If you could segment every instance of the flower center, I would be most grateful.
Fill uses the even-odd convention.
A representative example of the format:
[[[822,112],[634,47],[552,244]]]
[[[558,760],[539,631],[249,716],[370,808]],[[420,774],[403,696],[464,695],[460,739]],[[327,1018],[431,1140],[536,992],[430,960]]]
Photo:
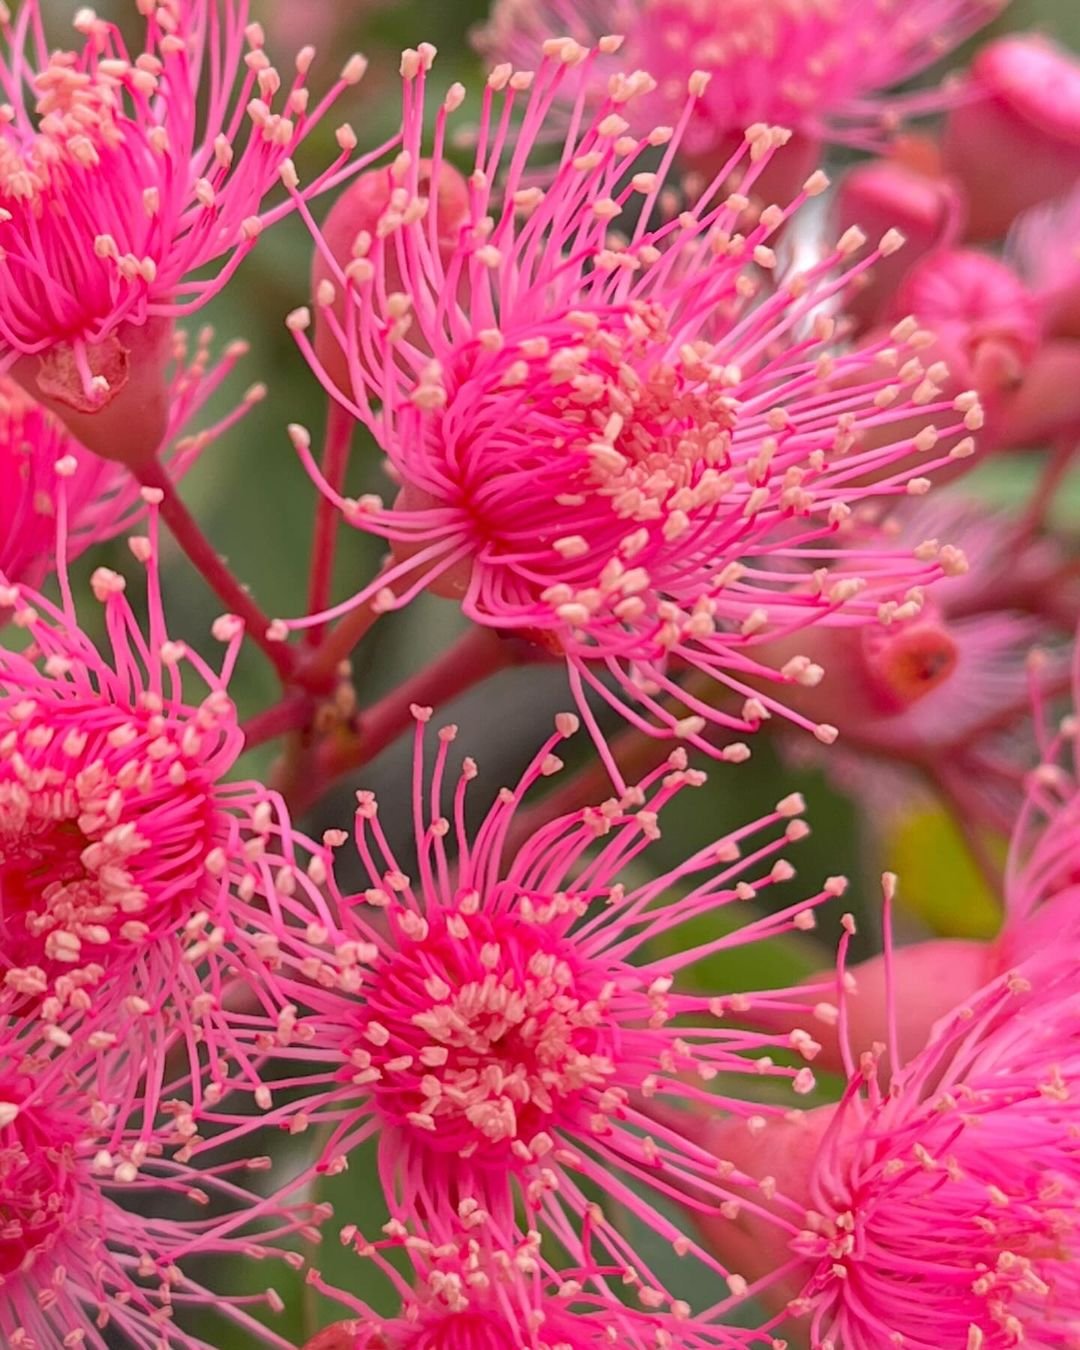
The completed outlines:
[[[548,926],[509,914],[483,916],[465,908],[424,919],[409,913],[399,925],[398,951],[374,974],[352,1062],[374,1086],[375,1100],[383,1118],[411,1129],[421,1143],[433,1149],[496,1162],[511,1150],[523,1157],[539,1156],[554,1145],[548,1131],[570,1123],[595,1105],[613,1071],[605,1007],[612,992]]]
[[[955,670],[958,658],[957,644],[941,621],[932,618],[896,630],[869,631],[864,638],[863,650],[868,672],[887,711],[898,711],[914,704],[948,680]]]
[[[39,967],[53,974],[109,965],[174,922],[199,894],[216,819],[207,787],[181,742],[185,729],[155,714],[129,715],[120,709],[66,710],[58,715],[29,702],[8,707],[8,719],[15,724],[0,740],[0,931],[9,984],[28,993],[42,993]]]
[[[664,310],[654,303],[634,302],[599,325],[586,314],[569,316],[564,330],[555,337],[508,343],[481,377],[477,368],[463,379],[497,385],[500,403],[517,393],[515,419],[500,418],[475,438],[468,449],[454,443],[447,448],[466,480],[476,479],[467,496],[489,502],[490,537],[496,541],[521,529],[522,462],[504,456],[506,438],[517,441],[531,468],[543,476],[530,507],[542,505],[549,485],[557,494],[546,506],[552,532],[568,534],[576,516],[594,522],[597,496],[609,499],[616,521],[651,522],[698,505],[695,488],[710,467],[727,462],[735,411],[720,369],[706,365],[707,343],[674,352]],[[514,467],[491,481],[495,460]]]
[[[100,148],[119,145],[123,137],[116,117],[121,108],[122,82],[98,72],[96,77],[76,68],[74,53],[54,52],[44,70],[34,78],[36,129],[17,128],[9,121],[0,140],[0,199],[29,205],[37,213],[44,209],[48,195],[65,187],[73,170],[94,168],[100,163]]]
[[[506,1325],[496,1314],[464,1311],[442,1314],[424,1323],[416,1330],[390,1346],[388,1350],[518,1350],[521,1334]]]

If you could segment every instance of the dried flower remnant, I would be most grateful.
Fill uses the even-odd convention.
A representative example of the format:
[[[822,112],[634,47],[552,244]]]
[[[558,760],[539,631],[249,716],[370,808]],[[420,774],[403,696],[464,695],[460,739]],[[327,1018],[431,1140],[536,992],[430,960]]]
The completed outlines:
[[[614,78],[606,102],[567,139],[557,172],[544,190],[528,185],[529,167],[554,101],[598,56],[564,40],[550,43],[536,75],[498,68],[487,82],[467,216],[449,258],[434,210],[445,173],[442,148],[464,91],[453,87],[438,112],[430,158],[425,159],[422,126],[430,48],[406,54],[403,151],[385,172],[394,186],[376,230],[360,233],[344,271],[324,245],[329,275],[317,292],[321,323],[335,331],[351,373],[352,397],[343,403],[379,440],[401,492],[391,507],[372,494],[345,500],[320,478],[302,427],[293,438],[311,473],[354,525],[390,540],[397,563],[333,614],[371,601],[378,610],[403,605],[424,587],[457,596],[473,621],[530,638],[565,658],[574,694],[618,786],[622,784],[585,699],[590,690],[651,736],[678,737],[712,754],[705,724],[746,731],[754,724],[738,710],[754,675],[792,683],[815,678],[808,660],[774,672],[754,659],[757,644],[820,622],[875,623],[882,603],[917,603],[918,589],[947,570],[940,557],[897,556],[871,574],[841,529],[856,505],[869,498],[923,493],[949,454],[916,454],[915,431],[936,416],[966,456],[982,416],[974,394],[940,398],[941,369],[923,369],[914,322],[855,353],[833,350],[834,324],[818,311],[900,239],[890,235],[857,262],[864,238],[852,230],[807,271],[777,275],[771,235],[826,181],[816,174],[788,208],[770,208],[745,238],[735,232],[746,194],[785,134],[759,125],[697,202],[674,218],[662,214],[661,200],[673,155],[706,81],[696,74],[678,126],[630,136],[626,107],[652,83],[642,74]],[[331,395],[341,396],[306,334],[311,314],[300,310],[289,323]],[[694,667],[719,683],[715,700],[695,699],[679,688],[679,673]],[[637,172],[642,154],[664,146],[660,169]],[[520,125],[512,153],[502,128],[516,115]],[[637,220],[622,237],[612,232],[622,214]],[[742,192],[731,196],[720,185],[734,172]],[[343,326],[334,311],[344,295],[349,313]]]
[[[610,32],[623,35],[619,59],[626,69],[645,68],[657,79],[647,112],[659,121],[674,122],[681,111],[683,81],[690,70],[699,68],[713,77],[706,95],[697,106],[682,146],[685,152],[717,169],[747,126],[757,121],[785,125],[814,148],[824,141],[877,149],[905,116],[939,110],[952,100],[945,86],[902,95],[889,91],[940,59],[999,13],[1007,0],[787,0],[518,0],[496,0],[490,21],[476,34],[479,47],[489,57],[528,66],[538,45],[563,32],[588,47]],[[591,86],[599,98],[612,65],[599,66]]]
[[[3,8],[0,68],[9,102],[0,143],[0,360],[36,399],[49,403],[88,447],[105,456],[137,463],[157,450],[168,420],[168,390],[161,373],[170,353],[170,322],[197,309],[224,286],[266,226],[290,208],[263,204],[283,173],[295,179],[290,157],[344,88],[362,75],[362,62],[352,61],[327,97],[311,108],[305,78],[313,52],[301,51],[291,82],[269,64],[258,24],[248,24],[244,0],[173,0],[141,5],[144,48],[132,56],[118,28],[84,8],[74,17],[81,44],[74,50],[49,50],[40,0],[27,0],[13,17]],[[300,191],[310,196],[340,179],[356,139],[344,128],[339,160]]]
[[[94,544],[119,535],[134,524],[145,510],[136,481],[122,468],[87,452],[52,413],[31,399],[10,377],[0,377],[0,570],[8,581],[39,585],[55,565],[57,465],[64,474],[68,516],[68,556],[73,558]],[[164,438],[164,461],[173,480],[179,480],[211,444],[264,395],[261,385],[253,386],[233,410],[209,427],[194,432],[189,424],[225,381],[247,348],[241,341],[229,344],[218,362],[212,358],[212,329],[199,332],[193,352],[186,333],[176,329],[173,340],[173,364],[169,376],[169,419]]]
[[[782,1064],[758,1053],[793,1041],[746,1034],[726,1023],[727,1002],[680,990],[679,976],[712,953],[812,925],[815,906],[844,889],[834,877],[820,894],[767,915],[738,913],[744,904],[794,874],[780,850],[807,833],[799,797],[688,859],[669,874],[637,885],[619,878],[657,832],[657,813],[673,796],[702,782],[681,751],[624,799],[553,820],[510,857],[505,836],[526,789],[560,767],[554,751],[577,722],[566,714],[517,787],[504,790],[471,837],[465,825],[466,791],[477,767],[467,759],[455,789],[444,783],[454,728],[442,730],[430,788],[425,784],[422,708],[413,778],[418,875],[410,880],[389,850],[372,794],[360,793],[355,842],[370,885],[355,896],[327,895],[311,878],[332,877],[332,860],[298,871],[295,888],[317,907],[304,934],[268,926],[261,952],[273,965],[276,988],[295,1000],[273,1021],[247,1024],[255,1047],[278,1065],[261,1091],[262,1117],[209,1111],[205,1117],[222,1140],[274,1122],[298,1132],[325,1120],[334,1127],[319,1167],[334,1174],[363,1140],[377,1139],[381,1187],[395,1219],[428,1225],[480,1206],[498,1236],[514,1231],[519,1203],[529,1228],[544,1228],[576,1263],[586,1263],[594,1243],[601,1263],[623,1268],[647,1308],[664,1302],[657,1283],[615,1225],[604,1222],[587,1194],[595,1186],[681,1252],[698,1250],[654,1200],[674,1193],[709,1213],[733,1201],[739,1179],[718,1178],[713,1160],[647,1116],[643,1101],[706,1102],[746,1115],[750,1103],[714,1095],[707,1085],[720,1073],[776,1077],[800,1095],[814,1086],[808,1063]],[[658,957],[647,946],[698,918],[731,914],[723,934]],[[323,941],[322,953],[298,941]]]
[[[187,1310],[210,1312],[244,1332],[246,1344],[286,1349],[290,1343],[259,1323],[248,1308],[281,1310],[275,1291],[235,1297],[221,1289],[205,1287],[183,1268],[190,1258],[212,1257],[218,1274],[241,1257],[252,1262],[283,1255],[273,1244],[322,1216],[309,1208],[260,1203],[245,1184],[245,1173],[263,1169],[267,1159],[238,1159],[217,1168],[196,1170],[175,1159],[175,1130],[157,1134],[128,1072],[113,1072],[114,1038],[69,1019],[66,1045],[50,1044],[40,1025],[13,1014],[9,1004],[0,1014],[0,1205],[5,1219],[0,1239],[0,1338],[11,1348],[112,1344],[114,1335],[133,1350],[212,1350],[213,1343],[183,1328]],[[150,1217],[167,1196],[171,1217]]]

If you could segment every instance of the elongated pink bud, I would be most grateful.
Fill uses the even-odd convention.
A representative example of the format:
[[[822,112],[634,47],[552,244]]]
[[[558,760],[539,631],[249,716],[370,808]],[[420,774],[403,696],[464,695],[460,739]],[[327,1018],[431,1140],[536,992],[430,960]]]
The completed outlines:
[[[1080,65],[1071,54],[1037,34],[1017,34],[991,43],[980,52],[972,66],[971,77],[979,98],[960,104],[949,113],[944,142],[945,169],[962,180],[969,196],[969,237],[980,240],[1001,237],[1018,213],[1057,195],[1080,174]]]
[[[391,167],[362,173],[336,201],[323,224],[312,267],[312,293],[316,301],[315,352],[326,373],[347,396],[352,388],[348,357],[338,337],[346,320],[346,297],[341,293],[340,272],[359,280],[370,265],[365,261],[376,233],[387,228],[387,220],[394,210],[394,193],[399,187]],[[456,243],[459,229],[468,212],[468,188],[462,175],[451,165],[442,162],[437,175],[437,199],[433,206],[429,201],[427,211],[435,211],[440,254],[446,262]],[[385,282],[388,294],[408,290],[392,248],[385,254]],[[419,190],[424,197],[431,191],[432,173],[430,159],[420,163]]]

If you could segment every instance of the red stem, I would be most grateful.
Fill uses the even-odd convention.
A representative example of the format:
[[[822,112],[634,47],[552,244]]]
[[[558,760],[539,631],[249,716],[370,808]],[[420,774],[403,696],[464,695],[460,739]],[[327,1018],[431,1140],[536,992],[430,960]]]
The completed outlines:
[[[1044,525],[1058,488],[1068,471],[1074,455],[1079,447],[1075,438],[1069,437],[1059,441],[1053,446],[1035,490],[1017,526],[1017,546],[1027,543]]]
[[[245,749],[249,750],[288,732],[298,730],[307,725],[312,715],[313,699],[306,691],[297,690],[285,696],[277,703],[248,719],[241,727],[245,740]]]
[[[306,766],[302,782],[290,786],[288,794],[291,809],[298,815],[320,799],[341,776],[370,762],[413,724],[413,705],[440,707],[515,661],[514,646],[486,627],[474,627],[426,667],[358,716],[352,730],[345,735],[329,735],[316,750],[313,763]]]
[[[181,499],[169,475],[156,459],[150,459],[136,468],[134,472],[143,486],[162,491],[161,516],[185,554],[229,611],[243,620],[247,635],[266,654],[283,682],[288,682],[293,674],[294,656],[288,645],[268,639],[269,619],[225,564]]]
[[[326,609],[330,601],[338,530],[341,514],[334,502],[320,491],[317,502],[310,565],[308,599],[308,614],[317,614]],[[334,492],[340,495],[344,487],[349,460],[354,422],[349,413],[334,399],[329,399],[322,464],[323,477]],[[323,624],[308,629],[305,640],[308,647],[318,647],[324,630]]]
[[[301,684],[312,691],[327,692],[338,678],[340,664],[349,658],[355,648],[381,615],[370,601],[348,612],[297,667],[294,678]]]

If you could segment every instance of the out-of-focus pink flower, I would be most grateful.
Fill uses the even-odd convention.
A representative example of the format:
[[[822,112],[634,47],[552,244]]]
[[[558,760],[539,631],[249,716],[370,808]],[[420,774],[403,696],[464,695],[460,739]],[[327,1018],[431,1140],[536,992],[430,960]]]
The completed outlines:
[[[662,212],[666,175],[704,84],[696,74],[678,126],[630,136],[627,104],[652,84],[641,74],[617,78],[607,100],[567,140],[558,171],[543,190],[528,183],[530,164],[553,103],[598,57],[566,42],[550,44],[536,77],[498,69],[487,83],[468,210],[447,258],[438,212],[448,118],[465,94],[454,86],[438,111],[431,162],[423,161],[423,105],[431,49],[406,54],[403,153],[387,172],[393,189],[375,230],[361,233],[345,269],[324,249],[329,275],[315,298],[348,363],[352,392],[343,405],[374,432],[402,489],[390,507],[373,494],[345,500],[320,478],[301,427],[293,435],[311,474],[355,526],[389,539],[397,562],[334,613],[371,601],[381,610],[402,606],[425,587],[457,596],[473,621],[531,638],[564,658],[578,704],[616,775],[585,698],[591,690],[652,736],[678,736],[711,753],[705,725],[750,730],[753,722],[679,690],[679,671],[694,667],[743,698],[750,678],[776,676],[754,658],[756,645],[819,623],[876,622],[879,606],[943,575],[941,556],[896,555],[889,567],[867,573],[840,528],[865,498],[922,493],[953,452],[918,455],[914,434],[940,414],[967,454],[982,414],[973,393],[945,399],[911,348],[914,322],[855,352],[836,351],[824,306],[898,241],[887,235],[876,252],[855,260],[865,238],[855,230],[805,271],[781,271],[768,239],[825,180],[815,174],[790,207],[767,209],[745,239],[734,231],[757,175],[785,137],[759,126],[700,198],[674,219]],[[317,371],[306,309],[289,322]],[[666,146],[659,170],[634,171],[646,150]],[[497,129],[512,115],[521,119],[513,149]],[[778,674],[789,684],[805,675],[805,663]],[[721,186],[733,173],[742,181],[739,195]],[[329,392],[342,397],[330,373],[320,371]],[[812,586],[798,563],[816,567]],[[347,297],[344,326],[334,308]]]
[[[476,831],[466,829],[466,792],[477,766],[467,758],[456,786],[445,783],[454,727],[443,729],[429,787],[423,753],[423,725],[431,711],[419,708],[414,780],[416,863],[410,879],[389,849],[372,795],[361,792],[355,840],[368,883],[357,895],[337,895],[326,849],[296,874],[296,897],[310,896],[311,923],[298,929],[269,924],[260,951],[273,965],[275,988],[294,997],[277,1020],[251,1017],[236,1029],[278,1065],[262,1090],[263,1115],[207,1114],[222,1140],[275,1122],[296,1132],[323,1121],[333,1126],[318,1167],[334,1173],[364,1140],[377,1140],[379,1178],[393,1218],[429,1226],[452,1214],[483,1210],[495,1235],[542,1227],[578,1263],[613,1264],[649,1308],[663,1305],[662,1285],[615,1225],[590,1222],[594,1187],[638,1216],[658,1238],[685,1252],[701,1252],[657,1205],[657,1196],[679,1192],[693,1208],[716,1209],[731,1199],[736,1181],[717,1176],[712,1159],[648,1119],[644,1102],[708,1103],[743,1115],[755,1108],[704,1087],[719,1073],[772,1077],[802,1095],[814,1086],[810,1067],[755,1059],[746,1052],[773,1045],[813,1055],[813,1044],[745,1033],[730,1025],[727,1001],[691,993],[679,977],[711,953],[813,925],[816,906],[844,889],[843,879],[832,878],[821,893],[741,925],[737,913],[718,935],[683,946],[677,939],[689,921],[730,911],[794,874],[780,850],[806,834],[801,797],[788,797],[771,813],[683,861],[670,873],[637,883],[624,870],[658,834],[657,814],[673,796],[702,782],[681,751],[623,799],[554,819],[509,857],[504,840],[528,787],[560,768],[555,751],[577,722],[567,714],[515,788],[503,790]]]
[[[111,1035],[121,1030],[131,1054],[148,1047],[141,1091],[151,1104],[166,1072],[162,1046],[183,1027],[178,1046],[199,1063],[194,1106],[227,1072],[232,1040],[225,1011],[230,991],[258,964],[251,920],[261,910],[288,914],[291,900],[274,885],[290,846],[287,815],[281,799],[258,783],[228,779],[245,742],[227,689],[242,641],[242,624],[230,615],[218,620],[213,632],[225,647],[220,669],[169,636],[158,577],[155,491],[144,493],[151,504],[148,536],[131,539],[132,550],[147,572],[147,621],[141,624],[124,593],[124,578],[102,567],[90,579],[107,639],[104,654],[80,625],[66,569],[66,500],[60,488],[57,520],[59,605],[27,587],[0,580],[0,603],[31,644],[19,651],[0,646],[0,983],[28,1017],[51,1023],[71,1011],[93,1017]],[[262,974],[260,998],[272,999],[272,977]]]
[[[1045,330],[1051,337],[1080,339],[1080,189],[1074,189],[1066,195],[1033,208],[1015,221],[1008,238],[1007,255],[1038,298],[1043,309]]]
[[[552,1271],[542,1257],[538,1233],[500,1246],[488,1229],[488,1216],[478,1208],[469,1209],[465,1230],[446,1232],[442,1223],[436,1240],[427,1233],[411,1233],[402,1225],[391,1225],[392,1238],[368,1243],[351,1224],[342,1234],[363,1258],[377,1265],[402,1302],[398,1315],[383,1317],[344,1290],[327,1289],[333,1297],[352,1306],[355,1317],[322,1330],[304,1350],[604,1350],[612,1346],[643,1350],[669,1345],[685,1350],[731,1350],[749,1344],[749,1333],[701,1322],[681,1303],[674,1312],[636,1310],[617,1300],[610,1291],[591,1287],[589,1271]],[[384,1249],[408,1248],[411,1269],[405,1277],[387,1260]]]
[[[1076,437],[1080,429],[1080,218],[1080,191],[1075,191],[1031,210],[1017,221],[1009,237],[1007,254],[1040,302],[1047,341],[1009,411],[1003,434],[1010,446],[1025,448]]]
[[[169,389],[161,370],[170,356],[170,321],[199,308],[228,281],[265,226],[292,207],[263,205],[282,174],[295,183],[290,156],[347,83],[360,78],[362,63],[352,62],[328,96],[311,109],[305,77],[313,52],[301,52],[293,79],[284,82],[264,53],[261,28],[248,24],[246,0],[170,0],[140,6],[145,28],[144,48],[132,57],[116,27],[83,8],[75,18],[82,44],[75,50],[49,50],[40,0],[29,0],[2,24],[5,49],[0,65],[9,106],[0,143],[0,244],[6,261],[0,281],[0,364],[62,417],[84,444],[103,456],[133,461],[156,452],[167,426]],[[346,128],[339,161],[299,191],[308,197],[336,181],[356,139]]]
[[[869,1064],[854,1078],[823,1139],[808,1181],[813,1223],[795,1246],[817,1265],[795,1310],[808,1316],[815,1344],[885,1341],[895,1332],[930,1343],[1002,1347],[1028,1342],[1068,1344],[1080,1329],[1080,1164],[1075,1147],[1080,1066],[1080,1011],[1072,963],[1054,964],[1052,959],[1002,979],[941,1023],[932,1041],[881,1092]]]
[[[682,146],[683,152],[717,170],[736,147],[746,127],[758,121],[785,126],[803,143],[816,148],[823,140],[872,148],[881,144],[903,116],[940,108],[950,97],[940,90],[893,96],[887,91],[939,59],[1002,9],[1004,0],[911,0],[907,3],[794,3],[784,0],[577,0],[497,0],[490,21],[476,35],[484,54],[528,69],[542,41],[565,34],[584,45],[594,45],[603,34],[620,34],[626,40],[621,56],[627,68],[642,67],[656,78],[657,86],[647,112],[657,120],[674,124],[682,110],[682,91],[688,70],[698,68],[714,76],[706,95],[696,106]],[[590,86],[599,95],[611,64],[598,66]]]
[[[309,45],[316,47],[319,53],[327,52],[344,38],[349,27],[355,26],[365,13],[377,11],[382,5],[382,0],[354,0],[346,7],[337,0],[305,0],[300,5],[293,0],[265,0],[258,12],[263,16],[272,49],[290,51]]]
[[[66,477],[69,558],[73,558],[93,544],[116,536],[134,524],[144,509],[137,483],[125,469],[87,452],[52,413],[31,399],[12,379],[0,376],[0,569],[7,581],[38,585],[55,565],[57,469]],[[224,382],[248,347],[240,342],[229,344],[221,361],[211,364],[211,329],[201,332],[193,354],[181,329],[174,334],[174,362],[169,381],[169,419],[162,451],[171,476],[179,480],[206,448],[264,394],[261,386],[254,386],[236,408],[211,427],[195,432],[189,427],[194,416]]]
[[[1025,372],[1024,379],[995,416],[988,430],[996,446],[1007,449],[1042,449],[1047,445],[1076,439],[1080,434],[1080,341],[1060,338],[1045,341]]]
[[[890,320],[895,311],[895,297],[900,283],[920,258],[933,250],[950,247],[960,239],[966,214],[962,190],[946,177],[927,175],[895,159],[878,159],[856,166],[845,174],[837,192],[835,209],[838,228],[860,227],[870,237],[879,237],[892,227],[904,234],[905,247],[878,262],[863,284],[845,299],[845,309],[865,326]]]
[[[876,539],[888,550],[948,538],[971,567],[956,567],[950,579],[935,589],[933,599],[912,610],[885,611],[883,627],[869,630],[818,630],[803,641],[826,674],[814,688],[799,690],[794,698],[807,717],[837,718],[845,708],[844,744],[851,750],[875,752],[913,764],[927,764],[944,759],[964,765],[963,752],[982,726],[1009,713],[1026,720],[1030,697],[1028,659],[1031,648],[1041,643],[1061,645],[1080,617],[1077,588],[1067,582],[1067,563],[1054,542],[1029,535],[1016,514],[992,510],[964,496],[944,494],[893,512],[883,523],[868,524],[863,535],[870,549]],[[978,779],[972,764],[964,771]]]
[[[997,959],[1002,965],[1017,962],[1048,948],[1080,943],[1080,766],[1077,757],[1077,711],[1080,707],[1080,666],[1074,666],[1073,708],[1054,732],[1048,727],[1049,708],[1038,708],[1041,761],[1027,776],[1027,791],[1013,834],[1005,887],[1005,925],[997,944]]]
[[[977,444],[967,441],[970,452],[1007,449],[1019,444],[1038,444],[1041,432],[1055,440],[1075,415],[1076,394],[1068,387],[1052,392],[1047,389],[1052,344],[1043,342],[1041,301],[1007,263],[977,250],[938,248],[924,255],[902,278],[883,317],[886,323],[900,315],[912,315],[919,322],[922,359],[937,377],[946,395],[973,389],[980,399],[983,419]],[[956,477],[971,468],[976,461],[960,454],[938,479]],[[936,418],[934,446],[950,445],[947,414]],[[905,430],[916,436],[922,423],[913,423]]]
[[[913,1344],[1004,1349],[1018,1344],[1070,1345],[1080,1330],[1080,1161],[1076,1148],[1080,1078],[1080,999],[1075,988],[1075,962],[1047,950],[1014,972],[1004,974],[961,1000],[936,1026],[929,1042],[881,1086],[877,1052],[847,1061],[848,1087],[841,1104],[816,1109],[803,1118],[763,1121],[756,1133],[722,1119],[704,1124],[697,1135],[733,1166],[774,1180],[783,1212],[803,1212],[803,1232],[789,1244],[748,1216],[742,1232],[763,1288],[772,1280],[784,1311],[776,1318],[815,1347]],[[728,1251],[727,1235],[716,1226],[715,1235]]]
[[[1052,548],[1039,560],[1038,545],[1018,552],[1010,546],[1009,518],[981,513],[969,506],[969,530],[983,534],[987,573],[954,583],[958,611],[975,609],[950,629],[956,644],[956,669],[945,687],[896,716],[862,723],[853,716],[847,745],[941,771],[940,785],[972,826],[989,823],[1011,837],[1003,890],[1004,921],[994,940],[940,939],[914,942],[850,968],[847,1007],[849,1034],[859,1046],[885,1040],[893,1017],[903,1059],[920,1052],[940,1017],[991,980],[1045,950],[1080,950],[1080,790],[1075,763],[1076,718],[1067,716],[1058,735],[1048,732],[1036,707],[1041,763],[1028,771],[1021,762],[1031,737],[1020,751],[1009,741],[1031,718],[1032,676],[1028,657],[1032,646],[1054,640],[1054,626],[1008,605],[1024,601],[1027,589],[1060,591]],[[835,1066],[840,1053],[834,1028],[835,997],[826,973],[810,978],[796,1001],[780,1006],[767,994],[752,1006],[753,1023],[775,1031],[803,1022],[812,1007],[822,1012],[828,1024],[818,1031],[822,1065]],[[1055,686],[1068,671],[1064,654],[1048,652],[1040,669],[1042,685]],[[880,760],[852,775],[867,789]],[[859,705],[850,679],[832,694]],[[978,613],[979,604],[1001,598],[1003,611]],[[965,898],[958,894],[951,903],[961,908]]]
[[[1080,176],[1080,66],[1074,56],[1038,34],[1014,34],[989,43],[976,56],[970,72],[970,98],[958,103],[949,114],[943,145],[945,169],[963,182],[969,201],[969,234],[974,239],[1002,238],[1017,215],[1040,202],[1057,197]]]
[[[243,1332],[246,1344],[287,1350],[289,1343],[248,1314],[247,1307],[281,1308],[275,1292],[235,1297],[217,1286],[216,1271],[274,1255],[273,1241],[312,1221],[312,1210],[265,1203],[243,1186],[248,1159],[197,1171],[174,1156],[181,1140],[167,1120],[159,1133],[138,1092],[138,1075],[124,1066],[124,1039],[65,1019],[49,1028],[6,1011],[0,1014],[0,1205],[5,1220],[0,1238],[0,1339],[10,1348],[121,1343],[135,1350],[212,1350],[213,1344],[185,1327],[182,1309],[211,1311]],[[208,1257],[201,1282],[185,1269],[188,1260]]]
[[[1020,383],[1039,346],[1042,337],[1041,308],[1037,298],[1010,267],[987,254],[972,250],[940,249],[918,262],[907,274],[895,300],[895,314],[913,314],[934,336],[957,386],[977,388],[992,414],[994,398],[1010,391]]]

